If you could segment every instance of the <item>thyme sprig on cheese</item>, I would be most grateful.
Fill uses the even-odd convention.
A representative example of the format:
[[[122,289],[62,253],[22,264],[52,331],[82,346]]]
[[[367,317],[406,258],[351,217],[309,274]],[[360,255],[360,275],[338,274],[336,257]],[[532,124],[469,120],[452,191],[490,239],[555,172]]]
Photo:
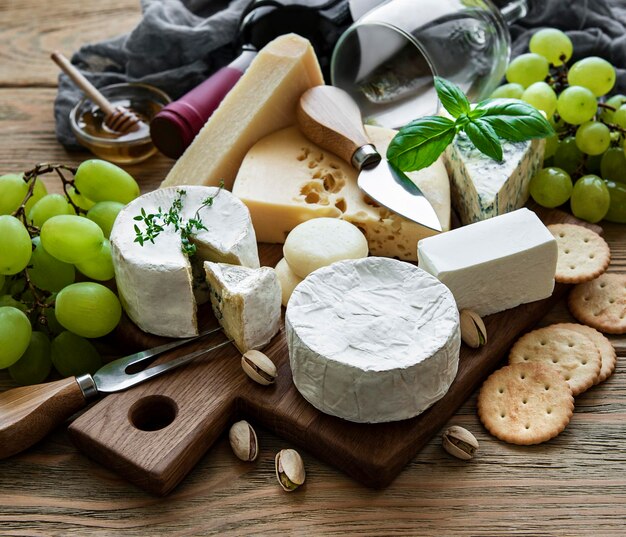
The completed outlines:
[[[536,138],[543,138],[555,134],[552,126],[535,107],[516,99],[486,99],[472,107],[464,93],[454,84],[440,77],[435,77],[434,83],[440,102],[452,118],[437,116],[426,116],[415,120],[400,129],[388,147],[387,157],[390,162],[403,171],[415,171],[429,166],[437,160],[458,132],[464,132],[477,149],[494,160],[502,161],[502,150],[500,139],[521,142]]]
[[[224,184],[222,180],[216,194],[205,198],[192,217],[185,221],[182,217],[183,201],[186,191],[182,189],[177,190],[177,195],[169,209],[164,212],[159,206],[156,213],[147,213],[144,208],[139,209],[141,214],[132,218],[138,222],[143,222],[145,228],[143,232],[137,223],[133,226],[136,236],[134,241],[142,246],[148,241],[154,244],[154,239],[168,226],[172,226],[176,232],[180,232],[181,240],[181,251],[188,256],[193,256],[196,252],[196,246],[191,239],[198,231],[207,230],[200,216],[200,212],[203,208],[212,206],[214,200],[221,190]]]

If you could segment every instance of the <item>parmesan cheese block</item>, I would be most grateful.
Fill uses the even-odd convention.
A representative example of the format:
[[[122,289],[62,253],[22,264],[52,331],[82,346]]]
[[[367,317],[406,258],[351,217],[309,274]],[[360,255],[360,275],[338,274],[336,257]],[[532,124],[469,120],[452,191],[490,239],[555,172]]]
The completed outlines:
[[[136,199],[123,208],[117,217],[110,236],[112,256],[119,295],[124,309],[130,318],[144,331],[163,336],[174,337],[188,337],[198,334],[196,311],[197,307],[194,292],[208,300],[208,293],[202,292],[205,281],[204,271],[201,265],[204,260],[232,263],[254,268],[260,267],[255,235],[249,213],[244,204],[229,192],[213,187],[185,186],[181,215],[184,221],[194,217],[205,199],[210,196],[215,196],[212,206],[199,209],[198,215],[207,229],[199,232],[191,239],[198,250],[191,260],[183,253],[180,232],[175,231],[172,226],[166,226],[154,240],[154,244],[147,240],[142,247],[135,239],[134,226],[144,224],[133,220],[144,209],[147,214],[159,212],[159,208],[166,213],[179,195],[179,189],[171,188],[153,191]]]
[[[373,423],[407,419],[420,414],[445,395],[457,372],[460,346],[459,314],[452,293],[435,278],[413,265],[388,258],[371,257],[362,259],[341,261],[315,271],[296,287],[288,303],[285,320],[286,333],[294,384],[304,398],[321,411],[350,421]]]
[[[228,94],[185,152],[173,167],[163,182],[162,187],[191,184],[217,186],[222,179],[227,189],[231,188],[239,167],[246,153],[255,142],[270,133],[295,123],[296,105],[301,95],[309,88],[324,83],[317,59],[309,41],[295,34],[289,34],[278,37],[263,48],[242,77]]]
[[[281,288],[274,269],[266,267],[252,269],[245,267],[219,263],[205,262],[205,267],[213,310],[224,331],[242,353],[265,346],[279,330],[281,313]]]
[[[289,127],[263,138],[249,151],[241,166],[232,190],[250,209],[258,240],[262,242],[283,243],[288,233],[299,224],[312,218],[329,217],[341,218],[359,227],[366,237],[371,255],[394,257],[416,261],[416,244],[419,239],[435,234],[432,230],[397,215],[375,203],[357,187],[357,171],[338,157],[307,140],[296,127]],[[450,191],[448,178],[442,159],[426,169],[406,174],[417,184],[434,207],[444,231],[450,229]],[[394,130],[367,126],[366,131],[381,154],[385,153],[388,145],[395,134]]]

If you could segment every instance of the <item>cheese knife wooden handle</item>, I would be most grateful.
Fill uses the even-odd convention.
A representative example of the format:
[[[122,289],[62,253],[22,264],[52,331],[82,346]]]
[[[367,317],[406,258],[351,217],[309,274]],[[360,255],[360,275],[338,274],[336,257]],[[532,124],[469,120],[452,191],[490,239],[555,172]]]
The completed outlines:
[[[75,376],[57,381],[12,389],[0,394],[0,459],[8,457],[33,445],[75,413],[87,405],[87,400]]]
[[[332,86],[321,85],[309,89],[300,98],[297,110],[297,118],[300,129],[306,137],[321,147],[334,153],[353,166],[359,171],[363,168],[375,166],[381,161],[381,157],[373,146],[365,133],[359,108],[352,98],[344,91]]]

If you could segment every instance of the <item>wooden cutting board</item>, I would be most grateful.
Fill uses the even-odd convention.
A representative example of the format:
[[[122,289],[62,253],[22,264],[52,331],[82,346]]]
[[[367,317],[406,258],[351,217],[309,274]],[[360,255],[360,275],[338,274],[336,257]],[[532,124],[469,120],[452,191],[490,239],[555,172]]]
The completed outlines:
[[[245,418],[253,425],[262,425],[303,450],[337,467],[369,487],[379,488],[388,485],[505,357],[510,346],[519,335],[533,327],[567,291],[567,286],[558,283],[552,297],[487,317],[485,321],[489,337],[488,345],[476,351],[462,344],[458,374],[446,395],[425,413],[411,420],[382,424],[355,424],[321,413],[300,396],[292,383],[287,346],[283,328],[264,351],[277,364],[279,375],[276,384],[268,387],[256,384],[243,373],[240,364],[241,355],[234,346],[229,345],[180,369],[124,392],[110,395],[90,408],[70,425],[69,430],[72,440],[85,454],[150,492],[159,495],[167,494],[178,484],[221,434],[236,420]],[[159,359],[165,361],[224,340],[224,336],[219,334],[190,344]],[[135,329],[125,336],[128,349],[134,344],[144,348],[159,344],[164,339],[148,335]],[[262,244],[259,249],[262,265],[273,266],[282,256],[282,246]],[[536,209],[545,223],[569,222],[582,223],[570,215],[559,211],[545,211]],[[204,327],[217,326],[208,304],[203,307]],[[600,227],[586,224],[599,233]]]

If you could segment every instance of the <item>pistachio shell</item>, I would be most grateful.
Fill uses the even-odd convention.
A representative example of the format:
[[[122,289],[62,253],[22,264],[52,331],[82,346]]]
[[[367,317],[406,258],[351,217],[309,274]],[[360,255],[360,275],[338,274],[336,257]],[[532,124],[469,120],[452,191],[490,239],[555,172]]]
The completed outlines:
[[[472,433],[465,429],[459,426],[451,426],[443,433],[442,440],[442,444],[445,450],[450,454],[460,459],[467,460],[471,459],[473,457],[479,446],[478,442]]]
[[[257,458],[258,452],[258,442],[256,434],[254,430],[250,424],[244,420],[232,424],[229,433],[229,441],[235,455],[240,459],[244,461],[253,461]]]
[[[298,452],[292,449],[283,449],[276,455],[275,460],[276,475],[280,485],[285,491],[289,492],[294,490],[304,483],[306,475],[303,461]]]
[[[461,336],[466,345],[472,348],[477,348],[486,344],[487,342],[487,332],[483,321],[479,315],[470,310],[462,310],[460,313],[460,318]]]
[[[263,353],[257,350],[248,350],[242,357],[241,365],[244,371],[251,379],[260,384],[267,385],[274,383],[278,375],[275,364]]]

